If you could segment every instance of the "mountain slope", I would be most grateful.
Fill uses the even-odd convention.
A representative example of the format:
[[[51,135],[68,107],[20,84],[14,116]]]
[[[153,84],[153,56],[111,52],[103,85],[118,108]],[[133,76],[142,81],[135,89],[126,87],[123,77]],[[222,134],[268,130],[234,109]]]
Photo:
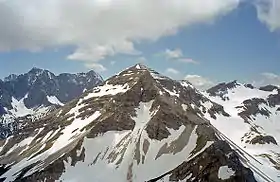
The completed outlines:
[[[245,153],[250,154],[245,156],[249,158],[251,165],[257,168],[261,171],[269,176],[273,181],[279,181],[280,169],[280,149],[279,145],[280,139],[280,126],[279,122],[280,118],[280,112],[279,108],[280,104],[280,89],[277,87],[269,85],[270,86],[261,87],[260,89],[241,84],[235,81],[235,82],[220,84],[208,90],[205,96],[210,98],[213,101],[224,106],[225,112],[229,113],[230,117],[226,118],[219,116],[215,119],[206,116],[215,127],[237,146]]]
[[[169,79],[146,67],[138,64],[107,80],[104,84],[86,92],[81,96],[55,111],[43,119],[25,126],[16,134],[1,143],[0,161],[1,167],[1,178],[5,181],[130,181],[138,182],[149,181],[171,181],[175,180],[210,181],[255,181],[252,171],[244,166],[237,153],[231,149],[230,144],[222,139],[220,135],[204,116],[207,112],[213,119],[220,115],[228,117],[222,106],[215,103],[204,96],[187,82],[180,82]]]
[[[101,77],[93,71],[87,73],[69,74],[65,73],[57,76],[47,70],[37,69],[39,68],[33,68],[28,73],[20,75],[11,75],[5,78],[4,81],[0,81],[0,109],[0,130],[0,137],[3,138],[10,135],[13,130],[17,129],[18,125],[19,119],[31,115],[35,116],[32,118],[38,118],[48,112],[58,107],[62,106],[67,102],[81,95],[84,90],[92,88],[97,85],[99,85],[103,81]]]

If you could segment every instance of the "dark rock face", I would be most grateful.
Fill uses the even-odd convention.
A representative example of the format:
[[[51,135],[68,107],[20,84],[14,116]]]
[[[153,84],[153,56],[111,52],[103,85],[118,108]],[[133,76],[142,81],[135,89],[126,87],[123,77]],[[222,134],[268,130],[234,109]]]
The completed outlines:
[[[0,121],[0,139],[4,139],[8,137],[13,134],[14,131],[16,131],[18,126],[16,120],[15,122],[4,124],[6,123],[1,123]]]
[[[8,85],[7,87],[7,84],[0,79],[0,101],[1,107],[8,107],[6,108],[11,109],[11,98],[10,94],[12,94],[8,91],[11,89]]]
[[[267,110],[263,108],[260,109],[259,106],[260,104],[264,104],[267,105],[267,101],[263,99],[259,98],[255,98],[251,99],[243,101],[244,106],[241,106],[237,108],[242,108],[245,110],[239,113],[239,114],[246,122],[249,119],[251,119],[251,116],[256,116],[258,114],[263,115],[269,117],[271,113]]]
[[[227,143],[223,141],[217,141],[208,148],[198,156],[188,162],[184,162],[179,166],[173,170],[155,179],[148,181],[153,182],[160,181],[161,178],[168,175],[170,181],[192,181],[211,182],[224,181],[220,179],[219,180],[218,172],[220,167],[227,166],[233,170],[234,174],[230,178],[225,180],[225,181],[234,182],[236,181],[241,182],[254,182],[256,181],[254,177],[253,172],[249,169],[244,167],[240,161],[237,153],[231,149]]]
[[[276,89],[278,90],[279,88],[276,86],[272,85],[269,85],[261,87],[260,86],[259,90],[268,91],[270,92]]]
[[[248,88],[252,89],[256,88],[251,84],[245,84],[244,86]]]
[[[277,143],[275,139],[273,138],[275,137],[270,136],[266,136],[260,135],[255,137],[249,142],[252,144],[267,144],[265,143],[269,144],[272,143],[276,145],[277,145]]]
[[[2,115],[7,113],[3,106],[0,104],[0,116],[2,116]]]
[[[227,83],[221,83],[207,90],[207,92],[208,94],[209,92],[210,96],[217,96],[221,97],[223,100],[227,100],[229,99],[223,96],[228,92],[229,89],[235,88],[240,85],[236,80],[235,81]]]
[[[271,107],[275,107],[276,105],[280,105],[280,92],[279,90],[277,94],[273,94],[269,95],[268,99],[267,97],[268,102]]]

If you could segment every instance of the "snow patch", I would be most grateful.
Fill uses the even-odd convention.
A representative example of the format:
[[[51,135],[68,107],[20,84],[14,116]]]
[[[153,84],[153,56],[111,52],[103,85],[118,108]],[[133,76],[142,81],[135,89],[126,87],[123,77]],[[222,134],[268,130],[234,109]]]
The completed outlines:
[[[47,96],[47,99],[51,104],[63,106],[64,104],[55,96]]]
[[[219,179],[224,180],[229,179],[230,177],[235,175],[235,171],[234,171],[230,168],[227,166],[222,166],[219,168],[218,175]]]
[[[55,152],[71,143],[81,132],[80,130],[96,119],[96,118],[100,116],[102,114],[98,111],[97,110],[94,114],[84,120],[77,118],[69,125],[65,127],[65,128],[62,132],[63,134],[59,136],[60,137],[56,140],[51,149],[49,152],[49,154],[55,153]]]
[[[136,66],[136,69],[141,69],[140,65],[138,63]]]
[[[151,76],[155,79],[158,80],[164,80],[169,79],[169,78],[162,75],[161,74],[150,71]]]
[[[151,118],[151,114],[150,110],[152,105],[154,101],[155,100],[151,100],[151,101],[146,103],[142,102],[140,102],[139,106],[136,110],[136,117],[132,118],[135,122],[135,125],[133,131],[133,135],[137,136],[136,135],[142,130],[141,133],[143,130],[145,125],[149,122]]]
[[[188,107],[188,105],[184,104],[182,104],[182,107],[184,111],[187,111]]]
[[[123,85],[114,85],[106,84],[102,86],[99,86],[94,88],[92,93],[90,93],[84,98],[85,100],[93,97],[99,97],[107,95],[115,95],[119,93],[123,93],[130,89],[128,84],[127,83]]]
[[[163,89],[167,92],[172,96],[174,96],[179,97],[179,93],[174,92],[176,91],[171,91],[163,87]]]
[[[29,109],[25,106],[24,101],[24,99],[28,97],[28,94],[25,94],[27,95],[23,98],[19,100],[18,100],[13,97],[12,96],[12,100],[11,104],[13,109],[10,110],[10,112],[11,112],[13,116],[17,117],[21,117],[29,114],[33,114],[35,112],[31,109]]]
[[[15,150],[17,148],[21,147],[25,147],[25,146],[30,144],[34,138],[35,137],[29,137],[23,140],[19,143],[16,144],[11,148],[10,149],[6,154],[8,154]]]
[[[195,88],[192,84],[187,82],[188,81],[180,81],[180,83],[183,87],[187,88],[191,87],[189,88],[195,89]]]

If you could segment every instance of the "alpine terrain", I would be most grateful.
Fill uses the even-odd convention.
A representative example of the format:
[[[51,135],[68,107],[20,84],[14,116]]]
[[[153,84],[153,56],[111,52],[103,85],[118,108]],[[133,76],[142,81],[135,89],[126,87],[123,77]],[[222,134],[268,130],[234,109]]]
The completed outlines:
[[[243,150],[245,154],[251,155],[252,159],[249,164],[252,168],[261,170],[265,174],[270,177],[270,181],[280,181],[280,149],[279,145],[280,139],[280,87],[269,85],[257,88],[250,84],[242,84],[235,81],[228,83],[222,83],[208,90],[204,95],[213,101],[223,106],[225,111],[231,116],[227,118],[220,115],[215,119],[210,119],[212,125],[221,132],[238,147]]]
[[[49,112],[63,105],[67,102],[81,95],[86,89],[90,89],[103,82],[102,78],[98,74],[93,71],[86,73],[70,74],[64,73],[57,76],[50,72],[50,71],[37,68],[33,68],[27,73],[19,75],[15,75],[13,74],[5,78],[4,81],[0,80],[0,138],[5,138],[10,135],[16,130],[17,130],[28,121],[32,121],[40,118],[44,116]]]
[[[101,85],[86,91],[79,97],[56,109],[43,118],[27,123],[8,138],[0,141],[0,177],[2,181],[22,181],[31,182],[35,181],[108,182],[112,181],[123,182],[145,182],[192,181],[210,182],[223,181],[235,182],[280,181],[279,160],[280,149],[278,145],[280,138],[277,121],[278,116],[279,90],[265,88],[259,89],[235,82],[227,84],[225,83],[212,88],[205,92],[200,92],[187,81],[176,81],[164,76],[141,64],[137,64],[108,79]]]

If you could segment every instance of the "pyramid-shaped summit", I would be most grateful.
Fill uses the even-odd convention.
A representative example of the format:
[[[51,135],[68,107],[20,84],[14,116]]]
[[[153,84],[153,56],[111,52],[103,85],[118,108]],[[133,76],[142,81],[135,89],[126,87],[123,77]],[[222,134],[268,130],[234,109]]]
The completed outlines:
[[[138,72],[150,72],[150,74],[153,74],[160,75],[160,74],[151,68],[142,63],[138,63],[134,65],[125,69],[118,74],[119,75],[124,74],[128,72],[132,73],[133,72],[137,73]]]
[[[140,69],[145,69],[149,70],[151,68],[149,68],[145,65],[142,63],[138,63],[132,67],[135,67],[133,68]]]
[[[221,181],[220,169],[227,165],[230,173],[222,177],[231,181],[254,181],[253,173],[240,162],[239,156],[226,141],[222,141],[219,133],[210,123],[206,115],[214,118],[218,116],[228,117],[222,106],[211,101],[190,85],[167,78],[141,64],[137,64],[106,80],[104,84],[86,92],[81,96],[37,122],[24,127],[21,132],[2,143],[0,163],[2,165],[1,172],[1,178],[5,181],[115,181],[123,182],[128,181],[134,182],[155,181],[202,181]]]

